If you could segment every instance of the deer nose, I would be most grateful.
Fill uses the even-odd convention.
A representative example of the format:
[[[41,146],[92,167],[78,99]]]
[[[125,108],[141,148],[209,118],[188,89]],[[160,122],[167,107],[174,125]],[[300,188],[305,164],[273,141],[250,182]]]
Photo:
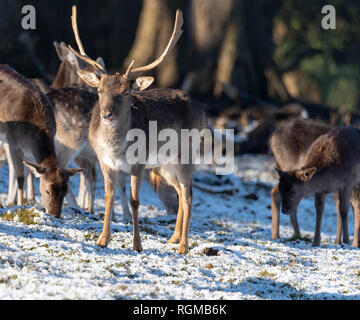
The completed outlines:
[[[112,117],[113,113],[114,112],[110,111],[108,112],[104,112],[102,113],[102,117],[105,119],[110,119]]]

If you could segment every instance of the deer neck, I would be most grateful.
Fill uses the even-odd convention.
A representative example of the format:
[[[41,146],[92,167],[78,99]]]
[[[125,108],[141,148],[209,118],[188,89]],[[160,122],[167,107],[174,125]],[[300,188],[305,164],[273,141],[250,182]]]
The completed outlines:
[[[315,193],[322,193],[320,192],[331,193],[337,191],[342,184],[345,178],[343,174],[340,179],[340,177],[337,173],[335,168],[329,167],[320,171],[313,176],[310,181],[306,182],[304,188],[304,196],[309,196]]]

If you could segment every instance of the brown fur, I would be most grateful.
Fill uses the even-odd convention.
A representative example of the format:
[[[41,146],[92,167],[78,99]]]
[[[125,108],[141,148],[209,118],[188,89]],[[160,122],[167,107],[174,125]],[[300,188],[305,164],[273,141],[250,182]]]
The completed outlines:
[[[347,221],[348,211],[350,200],[354,208],[355,216],[356,234],[353,245],[357,247],[359,227],[358,206],[355,200],[357,192],[357,187],[360,182],[360,130],[352,127],[344,127],[340,128],[334,128],[327,133],[318,137],[312,144],[307,152],[301,168],[285,172],[280,170],[279,171],[280,178],[279,189],[281,195],[282,209],[283,213],[288,213],[293,214],[302,198],[315,193],[315,206],[317,215],[316,220],[316,230],[314,240],[314,245],[320,245],[320,237],[321,223],[324,207],[325,194],[330,193],[336,193],[335,201],[338,211],[338,225],[336,242],[341,243],[341,232],[343,232],[343,241],[349,244],[349,239]]]
[[[55,152],[54,138],[56,130],[56,125],[53,108],[47,96],[23,76],[7,65],[0,65],[0,95],[2,98],[0,102],[0,132],[3,142],[9,143],[9,151],[15,168],[18,185],[18,205],[23,205],[23,194],[24,172],[23,160],[25,155],[32,157],[35,164],[25,163],[34,173],[40,177],[40,189],[45,207],[48,213],[60,218],[62,204],[67,188],[68,178],[76,172],[72,170],[67,170],[60,168],[57,162]]]
[[[130,81],[124,77],[117,74],[113,75],[103,75],[98,83],[89,73],[82,74],[92,85],[99,85],[99,103],[95,106],[90,124],[89,136],[91,144],[98,157],[105,181],[105,189],[106,205],[104,225],[102,234],[98,242],[99,246],[106,246],[110,239],[110,217],[114,199],[113,185],[116,178],[116,171],[123,170],[131,174],[130,202],[139,201],[140,186],[146,165],[129,165],[124,158],[127,150],[126,135],[130,129],[140,129],[147,133],[149,132],[149,121],[156,121],[158,133],[163,129],[171,128],[180,135],[181,129],[196,129],[201,130],[207,126],[205,112],[199,104],[181,91],[174,89],[154,89],[130,93]],[[159,165],[151,176],[156,189],[161,185],[159,175],[175,188],[178,195],[179,205],[177,220],[174,233],[169,242],[174,243],[180,243],[178,253],[187,253],[189,249],[188,242],[188,237],[192,208],[192,202],[191,179],[194,168],[194,164],[180,165]],[[134,227],[133,236],[133,248],[137,251],[142,251],[139,229],[137,208],[132,205]],[[110,119],[110,124],[105,124],[104,121]],[[149,135],[145,134],[148,143]],[[157,148],[161,146],[160,141]]]

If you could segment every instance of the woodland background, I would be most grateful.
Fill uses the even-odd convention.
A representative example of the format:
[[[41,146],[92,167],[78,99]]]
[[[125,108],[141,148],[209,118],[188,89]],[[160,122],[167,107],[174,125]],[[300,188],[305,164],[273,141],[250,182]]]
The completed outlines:
[[[60,63],[53,46],[53,41],[61,41],[76,46],[71,27],[71,6],[77,3],[79,31],[87,54],[92,57],[103,56],[109,71],[123,73],[131,60],[135,58],[135,66],[146,64],[156,58],[164,49],[172,30],[176,9],[181,8],[184,14],[184,33],[169,58],[152,73],[156,79],[155,86],[182,88],[206,104],[209,114],[217,117],[217,126],[231,122],[246,124],[251,119],[257,119],[265,132],[272,130],[274,120],[303,115],[305,110],[309,117],[322,119],[334,124],[355,123],[359,121],[360,105],[360,2],[356,0],[313,1],[308,0],[142,0],[32,1],[0,0],[0,63],[7,63],[25,76],[43,78],[50,84]],[[21,25],[21,7],[27,3],[36,7],[36,30],[22,30]],[[328,3],[336,7],[336,30],[324,30],[321,26],[322,15],[321,8]]]

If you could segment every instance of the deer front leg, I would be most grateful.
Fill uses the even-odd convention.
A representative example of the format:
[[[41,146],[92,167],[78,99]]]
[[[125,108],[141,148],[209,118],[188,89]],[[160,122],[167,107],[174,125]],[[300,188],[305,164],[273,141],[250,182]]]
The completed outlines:
[[[105,191],[105,212],[103,228],[102,232],[97,243],[100,247],[106,247],[110,241],[111,227],[110,229],[111,221],[111,217],[114,203],[116,186],[117,175],[117,171],[111,169],[100,161],[100,166],[104,177]]]
[[[190,223],[191,218],[192,214],[192,188],[191,183],[185,185],[180,183],[182,197],[183,215],[183,224],[181,238],[179,246],[178,253],[183,254],[187,254],[189,250],[189,246],[188,242]]]
[[[11,159],[12,159],[16,175],[17,185],[18,185],[17,194],[17,205],[22,205],[24,204],[23,199],[24,175],[24,166],[22,160],[23,162],[23,152],[19,149],[13,149],[10,145],[9,152],[10,150]]]
[[[290,221],[292,225],[294,232],[295,236],[300,237],[301,235],[300,230],[298,225],[297,216],[297,211],[296,209],[290,213]]]
[[[352,246],[355,247],[359,247],[359,242],[360,222],[360,190],[358,186],[356,186],[353,190],[352,196],[351,198],[351,202],[353,209],[355,223],[354,228],[354,236]]]
[[[35,200],[34,189],[34,181],[32,173],[29,171],[27,167],[25,168],[28,172],[26,173],[27,179],[26,177],[27,184],[26,197],[27,201],[33,201]]]
[[[17,184],[15,170],[12,157],[10,153],[10,149],[8,144],[6,143],[4,146],[8,163],[9,177],[9,184],[8,191],[7,206],[11,206],[15,204],[17,188]]]
[[[272,203],[271,201],[272,219],[272,229],[271,236],[272,234],[272,239],[279,239],[279,232],[280,214],[281,196],[278,188],[278,184],[272,189],[271,193],[271,197]]]
[[[132,170],[130,178],[130,204],[132,209],[133,219],[133,250],[140,252],[143,250],[142,248],[139,228],[138,211],[139,206],[140,202],[140,198],[139,197],[141,184],[144,172],[144,166],[138,166]]]
[[[325,193],[317,193],[319,194],[315,194],[315,198],[316,218],[316,222],[315,233],[313,242],[312,246],[318,246],[320,245],[321,235],[321,226],[324,209],[325,195]]]
[[[125,192],[126,188],[126,173],[119,171],[118,174],[118,187],[121,203],[123,211],[123,219],[124,223],[130,223],[132,219],[128,204],[128,200],[127,200]]]

